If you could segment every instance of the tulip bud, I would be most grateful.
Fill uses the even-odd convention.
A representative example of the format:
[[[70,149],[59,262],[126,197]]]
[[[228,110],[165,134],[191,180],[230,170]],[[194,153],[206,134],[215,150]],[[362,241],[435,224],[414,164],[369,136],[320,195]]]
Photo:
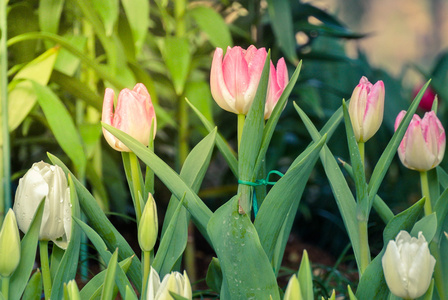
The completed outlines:
[[[0,231],[0,275],[3,277],[7,277],[11,276],[16,269],[20,261],[21,247],[20,242],[20,238],[19,234],[15,214],[10,208],[3,222],[2,227]]]
[[[80,300],[80,293],[77,285],[75,280],[70,280],[67,286],[68,299],[71,300]]]
[[[387,285],[392,293],[396,296],[408,299],[415,299],[423,295],[427,290],[430,284],[436,261],[429,251],[428,244],[420,231],[417,238],[411,237],[407,231],[401,231],[394,240],[389,241],[385,252],[382,258],[382,262],[383,270]]]
[[[433,111],[425,113],[425,114],[422,120],[418,115],[414,115],[402,140],[398,149],[398,153],[401,161],[407,168],[419,171],[427,171],[437,166],[443,160],[446,143],[445,131],[441,123]],[[403,111],[397,116],[395,123],[395,130],[396,130],[407,112]]]
[[[115,112],[113,111],[114,95],[114,91],[109,88],[106,89],[104,98],[102,116],[102,122],[112,126],[128,134],[146,146],[149,145],[150,132],[152,123],[154,123],[153,133],[153,137],[155,137],[156,129],[156,120],[155,111],[149,94],[146,88],[143,84],[139,83],[132,90],[124,89],[119,93]],[[113,149],[124,152],[130,152],[130,149],[108,131],[103,128],[103,133],[106,140]]]
[[[18,225],[21,231],[26,233],[29,228],[40,202],[45,199],[44,208],[40,230],[39,240],[51,240],[64,250],[67,247],[71,232],[71,214],[70,193],[66,177],[62,169],[58,166],[51,165],[41,161],[33,164],[30,170],[19,180],[19,184],[16,192],[14,205],[13,209],[17,217]]]
[[[238,114],[247,114],[257,91],[267,54],[265,48],[258,49],[252,45],[246,51],[238,46],[231,48],[229,46],[223,60],[223,50],[218,47],[215,51],[212,64],[210,78],[211,92],[213,97],[219,106],[225,110]],[[285,63],[283,58],[278,61],[277,72],[271,61],[270,72],[265,110],[265,120],[269,117],[288,81],[288,74]]]
[[[371,138],[378,130],[383,120],[384,105],[385,91],[384,84],[381,80],[372,85],[367,78],[363,76],[358,84],[353,91],[349,105],[349,113],[355,137],[358,142],[365,142]]]
[[[170,292],[177,294],[187,299],[192,299],[192,294],[191,285],[188,277],[185,271],[184,271],[183,275],[178,272],[173,272],[166,274],[161,283],[159,276],[155,270],[151,266],[150,276],[149,276],[147,292],[147,300],[170,300],[174,298],[170,294]]]
[[[148,252],[153,249],[157,239],[158,233],[158,222],[156,204],[153,196],[149,193],[148,199],[145,205],[140,222],[138,228],[138,241],[141,249]]]
[[[301,292],[299,281],[296,274],[294,274],[290,279],[285,292],[283,300],[299,300],[303,299]]]

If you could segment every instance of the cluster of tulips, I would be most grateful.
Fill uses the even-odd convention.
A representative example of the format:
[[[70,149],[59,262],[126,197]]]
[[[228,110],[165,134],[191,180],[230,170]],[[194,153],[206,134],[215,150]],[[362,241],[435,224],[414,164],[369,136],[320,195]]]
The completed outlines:
[[[59,248],[66,249],[71,236],[72,220],[70,190],[65,173],[59,166],[38,162],[20,179],[13,208],[5,217],[0,234],[0,272],[3,284],[3,298],[8,299],[8,281],[20,262],[20,237],[18,228],[26,234],[42,199],[44,206],[39,238],[41,251],[41,259],[45,297],[50,298],[52,281],[48,265],[48,242],[52,241]],[[240,47],[228,48],[224,58],[222,49],[216,49],[211,68],[210,80],[211,92],[217,104],[225,110],[237,114],[240,132],[258,89],[268,52],[264,49],[251,46],[246,51]],[[414,299],[423,295],[430,286],[436,262],[422,233],[413,237],[406,231],[401,231],[394,240],[390,240],[382,259],[383,272],[389,289],[394,295],[407,299]],[[142,299],[175,299],[192,299],[193,295],[188,275],[175,272],[168,274],[161,280],[157,271],[151,267],[151,260],[159,232],[156,203],[151,193],[143,195],[143,188],[135,185],[135,181],[141,181],[134,178],[134,185],[130,187],[133,196],[138,229],[138,241],[142,252],[143,276]],[[120,92],[114,109],[114,90],[109,88],[105,91],[102,115],[102,122],[126,133],[145,146],[150,146],[156,135],[156,114],[149,94],[144,85],[139,83],[131,90],[125,89]],[[427,185],[427,172],[439,165],[444,156],[446,139],[444,130],[434,111],[428,111],[423,118],[414,115],[398,148],[399,158],[406,167],[420,172],[423,186]],[[364,145],[377,131],[382,123],[385,97],[385,88],[382,81],[372,84],[363,76],[354,90],[347,109],[362,161],[364,160]],[[282,57],[275,68],[271,60],[263,115],[265,120],[269,119],[289,81],[288,70]],[[289,282],[283,299],[302,299],[301,285],[295,273]],[[106,140],[113,149],[123,152],[132,152],[122,141],[103,127],[103,133]],[[80,299],[76,283],[72,282],[67,286],[67,299]],[[403,111],[396,117],[395,130],[399,126],[407,112]],[[425,201],[425,215],[432,215],[431,201]],[[248,214],[248,209],[241,204],[240,214]]]

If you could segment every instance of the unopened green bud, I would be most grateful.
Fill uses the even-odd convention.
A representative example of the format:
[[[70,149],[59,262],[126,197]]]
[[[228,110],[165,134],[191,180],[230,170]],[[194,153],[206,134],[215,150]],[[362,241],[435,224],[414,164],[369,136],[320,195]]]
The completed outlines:
[[[80,300],[80,293],[77,285],[75,280],[70,280],[68,284],[67,285],[68,298],[71,300]]]
[[[20,252],[21,248],[20,243],[20,238],[16,218],[14,212],[10,208],[4,220],[0,233],[0,275],[3,277],[7,277],[11,276],[16,269],[20,261]]]
[[[154,248],[157,239],[158,233],[158,224],[156,204],[152,194],[149,194],[148,199],[145,205],[139,225],[138,230],[138,240],[141,250],[149,252]]]
[[[296,274],[294,274],[290,279],[285,292],[284,297],[283,299],[286,300],[298,300],[302,299],[301,291],[299,281]]]

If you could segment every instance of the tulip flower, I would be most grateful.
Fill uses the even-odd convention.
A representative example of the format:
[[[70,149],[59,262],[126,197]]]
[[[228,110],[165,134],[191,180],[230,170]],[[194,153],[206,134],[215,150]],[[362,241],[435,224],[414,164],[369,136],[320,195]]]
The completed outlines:
[[[138,240],[140,247],[143,251],[150,251],[153,249],[157,239],[158,233],[158,224],[156,204],[153,197],[150,193],[142,214],[138,228]]]
[[[124,89],[119,93],[115,113],[113,108],[114,100],[114,91],[109,88],[106,89],[104,98],[102,116],[102,122],[112,126],[128,134],[146,146],[148,146],[150,137],[151,124],[154,123],[153,133],[153,137],[155,137],[156,129],[156,120],[155,111],[149,94],[146,88],[143,84],[139,83],[132,90]],[[113,149],[124,152],[130,152],[130,149],[108,131],[103,128],[103,133],[106,140]]]
[[[10,208],[3,222],[0,232],[0,276],[4,278],[11,276],[16,269],[20,261],[21,251],[20,238],[15,215],[13,211]]]
[[[431,87],[432,86],[428,86],[423,95],[418,107],[423,110],[426,111],[430,111],[432,108],[433,103],[435,99],[436,95],[434,91]],[[421,84],[416,86],[415,87],[412,94],[414,99],[424,85],[422,84]]]
[[[238,114],[247,114],[255,96],[263,69],[267,54],[265,48],[258,49],[252,45],[246,50],[238,46],[231,48],[229,46],[223,60],[223,51],[220,47],[215,50],[211,69],[210,82],[212,95],[219,106],[225,110]],[[270,70],[270,75],[265,110],[265,120],[269,117],[288,81],[288,75],[285,62],[282,57],[277,64],[277,71],[271,61]]]
[[[188,277],[185,271],[184,271],[183,275],[178,272],[172,272],[166,275],[161,282],[157,271],[151,267],[147,290],[147,300],[169,300],[174,299],[170,294],[170,292],[177,294],[187,299],[192,299],[192,294],[191,285]]]
[[[349,113],[356,140],[363,143],[370,139],[378,130],[383,120],[384,105],[385,91],[384,84],[381,80],[372,85],[364,75],[358,84],[353,91],[349,105]]]
[[[51,240],[64,250],[67,247],[71,232],[71,214],[70,193],[66,177],[62,169],[58,166],[48,164],[41,161],[42,162],[35,163],[19,181],[13,209],[17,217],[18,225],[21,231],[25,233],[29,230],[30,224],[41,201],[44,199],[44,208],[40,230],[39,240],[43,241],[47,241]]]
[[[396,296],[406,299],[414,299],[423,295],[427,290],[430,284],[436,261],[429,251],[428,245],[421,231],[418,234],[418,239],[410,236],[408,232],[401,231],[394,240],[389,241],[385,252],[382,258],[382,262],[383,270],[387,285],[392,293]]]
[[[419,171],[427,171],[437,166],[442,160],[444,155],[446,143],[445,131],[441,123],[433,111],[425,113],[425,114],[422,120],[418,115],[414,115],[404,136],[398,149],[398,153],[401,161],[407,168]],[[395,123],[395,130],[396,130],[407,112],[403,111],[397,116]]]

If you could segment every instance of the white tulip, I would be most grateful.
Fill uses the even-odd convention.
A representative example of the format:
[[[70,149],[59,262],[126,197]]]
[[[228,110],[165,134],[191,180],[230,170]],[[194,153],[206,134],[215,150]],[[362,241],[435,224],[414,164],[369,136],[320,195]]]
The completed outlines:
[[[388,286],[391,292],[396,296],[408,299],[414,299],[423,295],[429,287],[434,269],[436,261],[429,251],[428,244],[420,231],[417,238],[410,236],[408,232],[404,231],[400,231],[395,240],[390,240],[382,259],[382,264],[385,277]]]
[[[70,238],[71,230],[71,214],[70,193],[66,177],[62,169],[58,166],[50,165],[42,161],[34,164],[31,168],[19,181],[13,209],[17,217],[18,224],[21,231],[26,233],[28,230],[38,207],[42,199],[45,199],[44,208],[40,230],[39,240],[51,240],[62,249],[66,249]]]
[[[184,271],[183,275],[178,272],[172,272],[166,275],[161,282],[157,271],[151,267],[150,274],[148,282],[147,295],[146,300],[170,300],[174,299],[169,292],[177,294],[187,299],[192,299],[192,294],[191,285],[188,277],[185,271]]]

